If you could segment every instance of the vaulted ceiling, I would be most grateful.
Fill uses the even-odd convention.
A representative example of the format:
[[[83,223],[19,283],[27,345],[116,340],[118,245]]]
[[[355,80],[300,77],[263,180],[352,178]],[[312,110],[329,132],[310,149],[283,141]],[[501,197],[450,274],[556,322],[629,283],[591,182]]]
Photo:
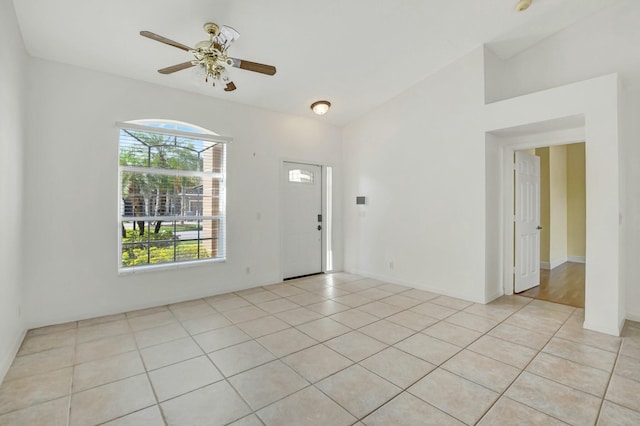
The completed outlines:
[[[554,33],[620,0],[534,0],[533,5],[524,13],[515,12],[515,0],[322,0],[107,0],[103,1],[71,0],[13,0],[27,51],[32,56],[69,64],[280,112],[312,117],[309,105],[317,99],[329,99],[333,105],[329,114],[316,118],[338,126],[344,125],[409,88],[427,76],[485,43],[500,57],[509,58]],[[148,30],[189,46],[207,38],[201,26],[210,21],[235,28],[242,35],[229,50],[231,56],[277,66],[277,75],[269,76],[231,68],[231,75],[238,89],[228,93],[214,89],[203,81],[203,77],[190,69],[167,75],[157,73],[158,69],[190,60],[190,53],[139,36],[140,30]]]

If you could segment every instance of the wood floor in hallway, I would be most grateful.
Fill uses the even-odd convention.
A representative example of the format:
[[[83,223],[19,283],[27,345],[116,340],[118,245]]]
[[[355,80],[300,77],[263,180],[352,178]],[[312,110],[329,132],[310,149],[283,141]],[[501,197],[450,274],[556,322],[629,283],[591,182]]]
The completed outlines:
[[[540,269],[540,285],[518,294],[519,295],[571,306],[575,307],[584,308],[585,294],[585,264],[572,262],[567,262],[551,270]]]

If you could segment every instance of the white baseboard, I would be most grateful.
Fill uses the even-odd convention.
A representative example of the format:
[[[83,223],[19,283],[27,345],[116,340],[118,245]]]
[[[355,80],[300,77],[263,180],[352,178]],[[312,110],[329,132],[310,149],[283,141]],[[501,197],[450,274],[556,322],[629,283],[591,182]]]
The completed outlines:
[[[553,261],[549,262],[540,262],[540,268],[543,269],[547,270],[551,270],[565,263],[570,259],[567,258],[560,258],[562,259],[557,259]]]
[[[568,260],[569,262],[580,263],[586,263],[586,258],[583,256],[568,256]]]
[[[585,321],[583,324],[583,328],[589,330],[611,335],[616,336],[621,336],[622,327],[624,324],[624,319],[620,324],[611,326],[611,325],[598,324]]]
[[[25,337],[27,330],[23,329],[22,331],[18,333],[13,343],[4,354],[1,354],[2,358],[0,358],[0,384],[3,381],[16,356]]]
[[[631,313],[627,312],[626,317],[626,319],[632,321],[636,322],[640,322],[640,313]]]

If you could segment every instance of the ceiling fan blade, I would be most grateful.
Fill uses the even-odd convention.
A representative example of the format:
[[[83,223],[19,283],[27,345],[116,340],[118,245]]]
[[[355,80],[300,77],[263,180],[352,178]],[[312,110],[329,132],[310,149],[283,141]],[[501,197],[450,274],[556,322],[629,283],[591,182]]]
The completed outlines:
[[[194,64],[190,61],[178,64],[158,70],[159,73],[164,74],[169,74],[182,70],[189,68],[194,66]]]
[[[236,90],[236,88],[237,88],[233,82],[228,82],[224,91],[228,92]]]
[[[148,31],[140,31],[140,35],[151,39],[171,46],[176,47],[182,50],[187,51],[194,50],[187,46],[177,42],[169,39]]]
[[[276,69],[274,66],[238,59],[234,58],[230,58],[233,62],[232,66],[238,68],[260,73],[268,75],[273,75],[276,73]]]

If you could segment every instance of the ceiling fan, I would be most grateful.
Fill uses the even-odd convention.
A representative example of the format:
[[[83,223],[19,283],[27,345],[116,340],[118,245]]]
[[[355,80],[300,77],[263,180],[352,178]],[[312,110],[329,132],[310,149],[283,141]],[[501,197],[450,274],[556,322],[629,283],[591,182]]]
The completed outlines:
[[[227,26],[219,26],[214,23],[205,23],[203,27],[205,31],[209,36],[209,40],[200,41],[192,48],[149,31],[141,31],[140,35],[180,49],[195,55],[193,60],[171,66],[157,70],[162,74],[169,74],[196,66],[201,66],[205,73],[205,81],[208,82],[210,78],[214,87],[218,83],[224,85],[224,91],[232,91],[236,89],[236,85],[229,78],[226,67],[233,67],[273,76],[276,72],[276,67],[227,56],[227,51],[233,41],[241,35],[234,29]]]

